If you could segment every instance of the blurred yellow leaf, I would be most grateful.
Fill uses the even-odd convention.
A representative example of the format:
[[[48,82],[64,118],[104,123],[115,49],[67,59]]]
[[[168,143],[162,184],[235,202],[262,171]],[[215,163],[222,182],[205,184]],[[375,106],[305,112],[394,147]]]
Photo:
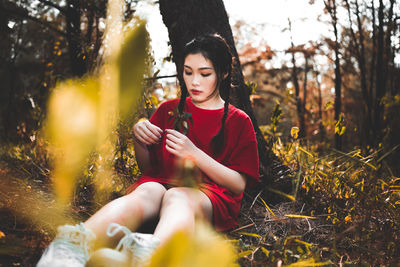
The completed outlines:
[[[122,118],[134,111],[134,108],[140,97],[142,92],[142,84],[144,76],[146,72],[146,61],[148,50],[148,46],[149,37],[145,27],[145,23],[141,21],[139,25],[129,32],[123,42],[117,62],[119,71],[120,94],[119,101],[120,115]]]
[[[329,109],[333,108],[334,102],[332,101],[328,101],[325,105],[325,110],[329,110]]]
[[[82,81],[78,80],[76,81],[69,81],[58,86],[50,98],[48,122],[50,137],[57,145],[61,145],[70,146],[69,142],[79,142],[80,144],[93,143],[93,138],[95,134],[97,119],[97,106],[98,102],[97,95],[98,83],[94,80],[90,80]]]
[[[72,80],[61,84],[54,89],[49,101],[49,108],[47,122],[47,132],[51,142],[54,146],[53,154],[54,164],[53,180],[57,197],[62,203],[67,203],[74,189],[76,177],[83,165],[85,160],[96,144],[96,140],[98,119],[98,82],[93,79],[87,79],[85,80]]]
[[[152,95],[151,98],[151,102],[154,106],[158,107],[156,106],[160,106],[158,105],[160,104],[158,98],[154,95]]]
[[[0,239],[5,237],[5,235],[1,230],[0,233]]]
[[[177,232],[174,236],[155,252],[148,267],[156,267],[160,266],[169,267],[183,266],[198,267],[208,266],[213,267],[234,266],[238,266],[235,261],[237,257],[234,249],[230,242],[226,240],[212,229],[211,226],[201,223],[196,225],[196,230],[192,233],[181,231]]]

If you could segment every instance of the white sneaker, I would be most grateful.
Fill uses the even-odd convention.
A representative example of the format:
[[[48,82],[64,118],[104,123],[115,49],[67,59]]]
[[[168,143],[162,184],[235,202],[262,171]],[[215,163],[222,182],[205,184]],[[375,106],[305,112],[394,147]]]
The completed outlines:
[[[98,266],[95,264],[101,263],[101,266],[143,266],[147,264],[156,248],[160,243],[159,239],[150,234],[136,233],[132,233],[128,228],[112,222],[107,229],[107,235],[111,237],[116,235],[120,230],[126,234],[121,239],[117,246],[114,250],[110,249],[101,249],[93,253],[88,262],[89,266]]]
[[[95,234],[90,230],[85,228],[83,222],[74,226],[70,225],[58,226],[58,233],[55,239],[44,252],[36,266],[38,267],[83,267],[88,259],[89,251],[92,244],[95,238]]]

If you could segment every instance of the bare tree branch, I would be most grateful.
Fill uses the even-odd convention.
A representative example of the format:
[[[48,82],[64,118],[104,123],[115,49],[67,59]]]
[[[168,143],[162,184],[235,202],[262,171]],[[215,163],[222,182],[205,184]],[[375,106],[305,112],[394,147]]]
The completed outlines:
[[[60,35],[64,37],[66,36],[66,33],[61,30],[57,29],[56,27],[52,26],[50,22],[47,22],[40,19],[32,16],[27,13],[29,12],[24,12],[25,10],[24,11],[13,9],[7,9],[6,7],[5,11],[9,14],[12,14],[18,16],[18,17],[27,19],[32,21],[54,32],[55,33]]]
[[[48,5],[46,6],[50,6],[54,8],[55,8],[65,15],[66,13],[66,9],[50,1],[46,0],[37,0],[43,4]]]

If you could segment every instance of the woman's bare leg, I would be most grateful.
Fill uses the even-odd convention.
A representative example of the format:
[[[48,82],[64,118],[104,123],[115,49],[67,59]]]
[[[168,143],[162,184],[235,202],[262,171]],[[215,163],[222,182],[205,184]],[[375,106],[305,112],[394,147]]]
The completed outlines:
[[[201,216],[207,220],[212,221],[212,205],[210,199],[201,191],[196,189],[183,187],[170,188],[165,193],[162,202],[160,214],[160,220],[155,230],[154,235],[160,239],[161,243],[169,239],[173,233],[179,230],[185,229],[192,232],[194,229],[196,216]]]
[[[157,216],[159,214],[163,197],[166,191],[164,186],[155,182],[148,182],[140,185],[131,193],[112,201],[103,207],[85,222],[85,227],[91,230],[96,234],[98,242],[98,246],[102,246],[103,244],[107,244],[111,241],[117,241],[123,235],[116,236],[111,240],[106,234],[106,230],[109,224],[113,222],[124,226],[133,231],[139,227],[142,222]]]

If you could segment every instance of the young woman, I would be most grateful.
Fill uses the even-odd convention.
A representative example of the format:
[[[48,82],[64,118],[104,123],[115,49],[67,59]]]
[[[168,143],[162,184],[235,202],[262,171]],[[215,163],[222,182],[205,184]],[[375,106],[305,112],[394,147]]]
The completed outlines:
[[[87,260],[89,248],[95,237],[100,242],[109,244],[110,239],[121,239],[115,251],[101,249],[93,255],[89,262],[101,261],[122,262],[131,257],[142,261],[149,257],[153,249],[167,240],[177,231],[183,229],[190,231],[194,228],[196,218],[200,216],[213,224],[218,231],[228,230],[236,226],[243,192],[247,184],[258,180],[258,158],[256,138],[251,121],[245,113],[229,104],[231,85],[232,55],[224,39],[218,35],[209,35],[196,38],[187,44],[184,49],[183,71],[179,74],[184,82],[181,86],[181,98],[164,102],[149,120],[141,121],[134,125],[133,132],[136,157],[143,174],[128,190],[128,194],[107,204],[83,224],[74,226],[64,226],[59,229],[59,235],[42,256],[38,266],[57,266],[53,263],[62,258],[61,254],[68,254],[70,259],[83,266]],[[196,188],[179,186],[179,164],[184,160],[191,160],[200,171],[201,181]],[[153,234],[130,233],[141,224],[153,218],[160,218]]]

